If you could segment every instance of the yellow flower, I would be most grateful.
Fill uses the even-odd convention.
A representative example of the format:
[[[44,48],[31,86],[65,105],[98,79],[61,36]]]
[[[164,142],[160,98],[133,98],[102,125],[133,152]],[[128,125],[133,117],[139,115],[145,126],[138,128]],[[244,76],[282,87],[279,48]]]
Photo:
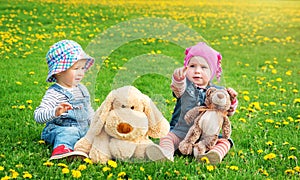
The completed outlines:
[[[11,172],[13,180],[14,179],[16,179],[19,175],[19,173],[12,169],[8,170]]]
[[[7,176],[2,177],[1,180],[8,180],[12,178],[10,177],[6,175]]]
[[[43,140],[39,140],[38,143],[41,144],[45,144],[45,141]]]
[[[294,175],[295,171],[291,169],[287,169],[285,172],[285,174],[289,174]]]
[[[32,102],[32,100],[27,100],[26,102],[27,104],[31,104]]]
[[[54,165],[54,163],[49,161],[46,162],[42,164],[45,166],[48,166],[49,167]]]
[[[273,146],[273,142],[272,141],[268,141],[267,143],[266,141],[266,144],[271,146],[272,144]]]
[[[300,98],[295,98],[297,99],[294,99],[293,103],[296,104],[296,103],[300,103]]]
[[[288,150],[293,151],[297,149],[294,147],[290,147],[290,149]]]
[[[257,151],[258,155],[259,154],[263,153],[263,151],[264,150],[260,149],[258,150]]]
[[[110,179],[113,175],[113,173],[110,173],[107,177],[107,179]]]
[[[245,96],[243,97],[245,101],[250,101],[250,97],[249,96]]]
[[[4,169],[4,167],[2,166],[0,166],[0,171],[3,171]]]
[[[103,173],[104,172],[112,170],[110,169],[112,168],[106,166],[102,168]]]
[[[68,168],[68,166],[66,164],[62,163],[58,163],[58,165],[59,167]]]
[[[288,145],[289,143],[288,142],[284,142],[283,145]]]
[[[81,171],[86,169],[87,168],[86,165],[79,165],[78,170]]]
[[[62,169],[62,173],[65,174],[67,174],[71,171],[66,167]]]
[[[125,177],[126,175],[126,173],[124,172],[120,172],[119,174],[118,172],[118,177]]]
[[[205,156],[200,159],[201,161],[207,163],[205,164],[210,164],[210,163],[209,159]]]
[[[206,169],[209,171],[212,171],[216,168],[212,165],[208,165],[207,167],[206,165]]]
[[[75,178],[80,178],[81,176],[81,172],[78,170],[72,170],[72,176]]]
[[[264,160],[270,160],[275,158],[276,156],[277,155],[273,153],[269,153],[271,154],[268,154],[264,156]]]
[[[230,166],[229,169],[237,171],[239,169],[238,166]]]
[[[300,167],[298,166],[297,166],[293,168],[296,172],[300,173]]]
[[[29,172],[25,171],[24,173],[23,171],[23,178],[27,178],[31,179],[32,177],[32,176]]]
[[[114,168],[118,167],[117,166],[117,163],[116,162],[112,160],[108,160],[108,165]]]
[[[277,104],[275,102],[271,102],[269,103],[271,106],[275,106]]]
[[[30,74],[28,75],[34,75],[36,73],[32,71],[28,73]]]
[[[22,168],[24,166],[22,164],[18,164],[14,166],[17,168]]]
[[[140,171],[143,171],[144,173],[144,168],[142,167],[140,167]]]
[[[291,159],[296,160],[298,158],[296,156],[292,155],[287,157],[289,158],[287,159]]]
[[[92,160],[88,158],[85,158],[84,161],[85,162],[89,164],[93,164]]]
[[[16,84],[18,85],[22,85],[22,82],[17,81]]]

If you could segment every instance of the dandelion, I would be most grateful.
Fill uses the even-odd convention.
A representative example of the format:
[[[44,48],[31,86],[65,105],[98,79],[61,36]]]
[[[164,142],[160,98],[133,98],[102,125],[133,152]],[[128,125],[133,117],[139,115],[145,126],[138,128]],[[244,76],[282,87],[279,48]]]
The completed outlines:
[[[248,96],[243,96],[243,97],[245,101],[250,101],[250,97]]]
[[[208,165],[207,167],[206,165],[206,169],[209,171],[212,171],[216,168],[212,165]]]
[[[34,75],[36,73],[32,71],[28,73],[30,74],[28,75]]]
[[[236,171],[239,169],[238,166],[230,166],[229,169]]]
[[[152,179],[151,175],[148,175],[147,178],[148,180],[152,180]]]
[[[274,120],[270,119],[266,119],[265,122],[273,124],[271,123],[274,123]]]
[[[277,104],[274,102],[270,102],[268,103],[272,106],[275,106]]]
[[[10,177],[6,175],[7,176],[2,177],[1,180],[7,180],[12,179]]]
[[[28,171],[24,171],[26,172],[23,172],[23,178],[27,178],[31,179],[32,177],[32,176]]]
[[[58,165],[59,167],[68,168],[68,166],[66,164],[62,163],[58,163]]]
[[[264,160],[270,160],[275,158],[276,156],[276,154],[272,153],[270,153],[264,156]]]
[[[124,172],[120,172],[119,174],[118,172],[118,177],[125,177],[126,175],[126,173]]]
[[[15,83],[18,85],[22,85],[22,82],[18,81]]]
[[[104,172],[112,170],[110,169],[112,168],[106,166],[102,168],[103,173]]]
[[[14,166],[17,168],[22,168],[24,166],[22,164],[18,164]]]
[[[294,175],[295,171],[291,169],[287,169],[287,171],[286,169],[284,173],[288,175],[289,174]]]
[[[116,162],[112,160],[108,160],[108,165],[112,167],[112,168],[116,168],[117,167],[117,163]]]
[[[287,157],[289,158],[287,159],[291,159],[296,160],[298,158],[296,156],[292,155]]]
[[[19,173],[12,169],[8,170],[11,172],[13,180],[14,179],[16,179],[19,175]]]
[[[300,103],[300,98],[295,98],[297,99],[294,99],[293,103],[296,104],[296,103]]]
[[[45,141],[43,140],[39,140],[38,143],[41,144],[45,144]]]
[[[292,91],[293,93],[297,93],[300,92],[296,89],[293,89]]]
[[[22,110],[26,108],[25,105],[21,105],[17,108],[21,110]]]
[[[89,164],[93,164],[92,160],[88,158],[85,158],[84,161],[85,162]]]
[[[81,172],[78,170],[72,170],[72,176],[75,178],[80,178],[81,176]]]
[[[4,169],[4,167],[2,166],[0,166],[0,171],[3,171]]]
[[[283,145],[288,145],[289,143],[288,142],[284,142],[284,143],[281,144]]]
[[[28,104],[31,104],[32,102],[32,100],[26,100],[27,105]]]
[[[210,164],[210,163],[209,159],[205,156],[200,159],[201,161],[207,163],[205,164]]]
[[[267,143],[266,141],[266,145],[272,146],[273,144],[273,142],[272,141],[268,141]]]
[[[81,171],[86,169],[87,168],[86,165],[79,165],[78,170]]]
[[[110,173],[107,177],[107,179],[108,179],[112,178],[113,174],[114,173]]]
[[[297,149],[294,147],[290,147],[290,149],[288,150],[293,151]]]
[[[142,167],[140,167],[140,171],[144,172],[144,168]]]
[[[296,172],[300,173],[300,167],[298,166],[297,166],[293,168]]]
[[[99,103],[100,101],[100,99],[99,98],[95,98],[94,101],[95,102]]]
[[[263,153],[263,151],[264,150],[260,149],[258,150],[257,151],[258,155],[259,154]]]
[[[67,174],[71,171],[66,167],[62,169],[62,173],[65,174]]]
[[[54,163],[52,162],[48,161],[44,163],[43,164],[43,165],[49,167],[54,165]]]
[[[241,118],[238,120],[244,123],[246,123],[246,119],[245,118]]]

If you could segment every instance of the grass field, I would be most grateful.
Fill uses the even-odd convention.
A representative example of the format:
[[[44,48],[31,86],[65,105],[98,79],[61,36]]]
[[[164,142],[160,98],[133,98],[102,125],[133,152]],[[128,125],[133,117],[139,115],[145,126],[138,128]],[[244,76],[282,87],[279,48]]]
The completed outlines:
[[[300,105],[299,85],[300,81],[300,1],[279,1],[274,0],[256,1],[179,1],[175,0],[151,1],[74,1],[64,4],[53,0],[10,0],[0,0],[0,107],[0,180],[29,178],[38,179],[210,179],[300,179],[299,155],[300,149],[299,141]],[[95,67],[86,75],[85,82],[93,97],[93,108],[97,108],[112,89],[127,84],[133,85],[152,98],[167,119],[171,118],[172,109],[175,103],[170,89],[171,75],[174,68],[182,66],[185,48],[201,40],[205,41],[222,54],[223,77],[219,84],[228,87],[232,87],[239,92],[239,106],[236,114],[230,118],[233,128],[232,138],[235,144],[221,164],[213,165],[197,162],[192,157],[176,156],[174,162],[127,162],[113,161],[106,165],[92,164],[88,161],[79,161],[69,162],[65,160],[48,162],[52,148],[39,139],[43,126],[36,123],[33,118],[33,110],[38,106],[45,91],[51,85],[46,83],[47,69],[45,57],[50,45],[62,39],[72,39],[80,43],[96,60]]]

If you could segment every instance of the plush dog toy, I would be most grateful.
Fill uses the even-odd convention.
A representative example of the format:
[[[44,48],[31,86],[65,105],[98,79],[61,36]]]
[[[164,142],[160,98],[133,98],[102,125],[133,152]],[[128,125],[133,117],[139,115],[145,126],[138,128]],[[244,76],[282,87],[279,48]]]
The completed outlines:
[[[163,116],[149,97],[141,92],[136,88],[132,86],[125,86],[111,91],[108,95],[105,100],[97,110],[86,135],[75,144],[75,150],[87,153],[94,163],[105,163],[111,159],[129,160],[130,159],[147,159],[145,149],[149,145],[154,143],[148,137],[159,138],[165,136],[168,132],[170,127],[168,121]]]
[[[217,89],[212,87],[207,90],[205,103],[206,107],[202,106],[193,108],[186,113],[185,118],[186,122],[189,124],[194,121],[193,126],[189,130],[185,138],[179,145],[179,149],[181,153],[187,155],[192,153],[192,149],[194,152],[194,156],[197,157],[204,154],[208,150],[216,144],[221,128],[222,130],[222,137],[228,139],[231,134],[231,125],[228,117],[227,116],[227,111],[229,110],[231,102],[230,97],[228,93],[225,89]]]

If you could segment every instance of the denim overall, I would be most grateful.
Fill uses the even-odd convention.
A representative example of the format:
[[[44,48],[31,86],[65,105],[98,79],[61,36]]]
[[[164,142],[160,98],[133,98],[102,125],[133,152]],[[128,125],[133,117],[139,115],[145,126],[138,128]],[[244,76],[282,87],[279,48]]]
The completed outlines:
[[[76,142],[86,134],[89,125],[88,114],[89,97],[89,93],[83,90],[82,85],[78,84],[78,86],[81,91],[84,97],[80,99],[74,99],[73,94],[56,84],[54,84],[49,88],[53,88],[66,96],[68,100],[68,103],[72,104],[73,109],[68,111],[60,116],[46,123],[46,127],[43,129],[41,137],[47,142],[53,145],[53,149],[60,145],[64,145],[68,148],[73,150]]]

